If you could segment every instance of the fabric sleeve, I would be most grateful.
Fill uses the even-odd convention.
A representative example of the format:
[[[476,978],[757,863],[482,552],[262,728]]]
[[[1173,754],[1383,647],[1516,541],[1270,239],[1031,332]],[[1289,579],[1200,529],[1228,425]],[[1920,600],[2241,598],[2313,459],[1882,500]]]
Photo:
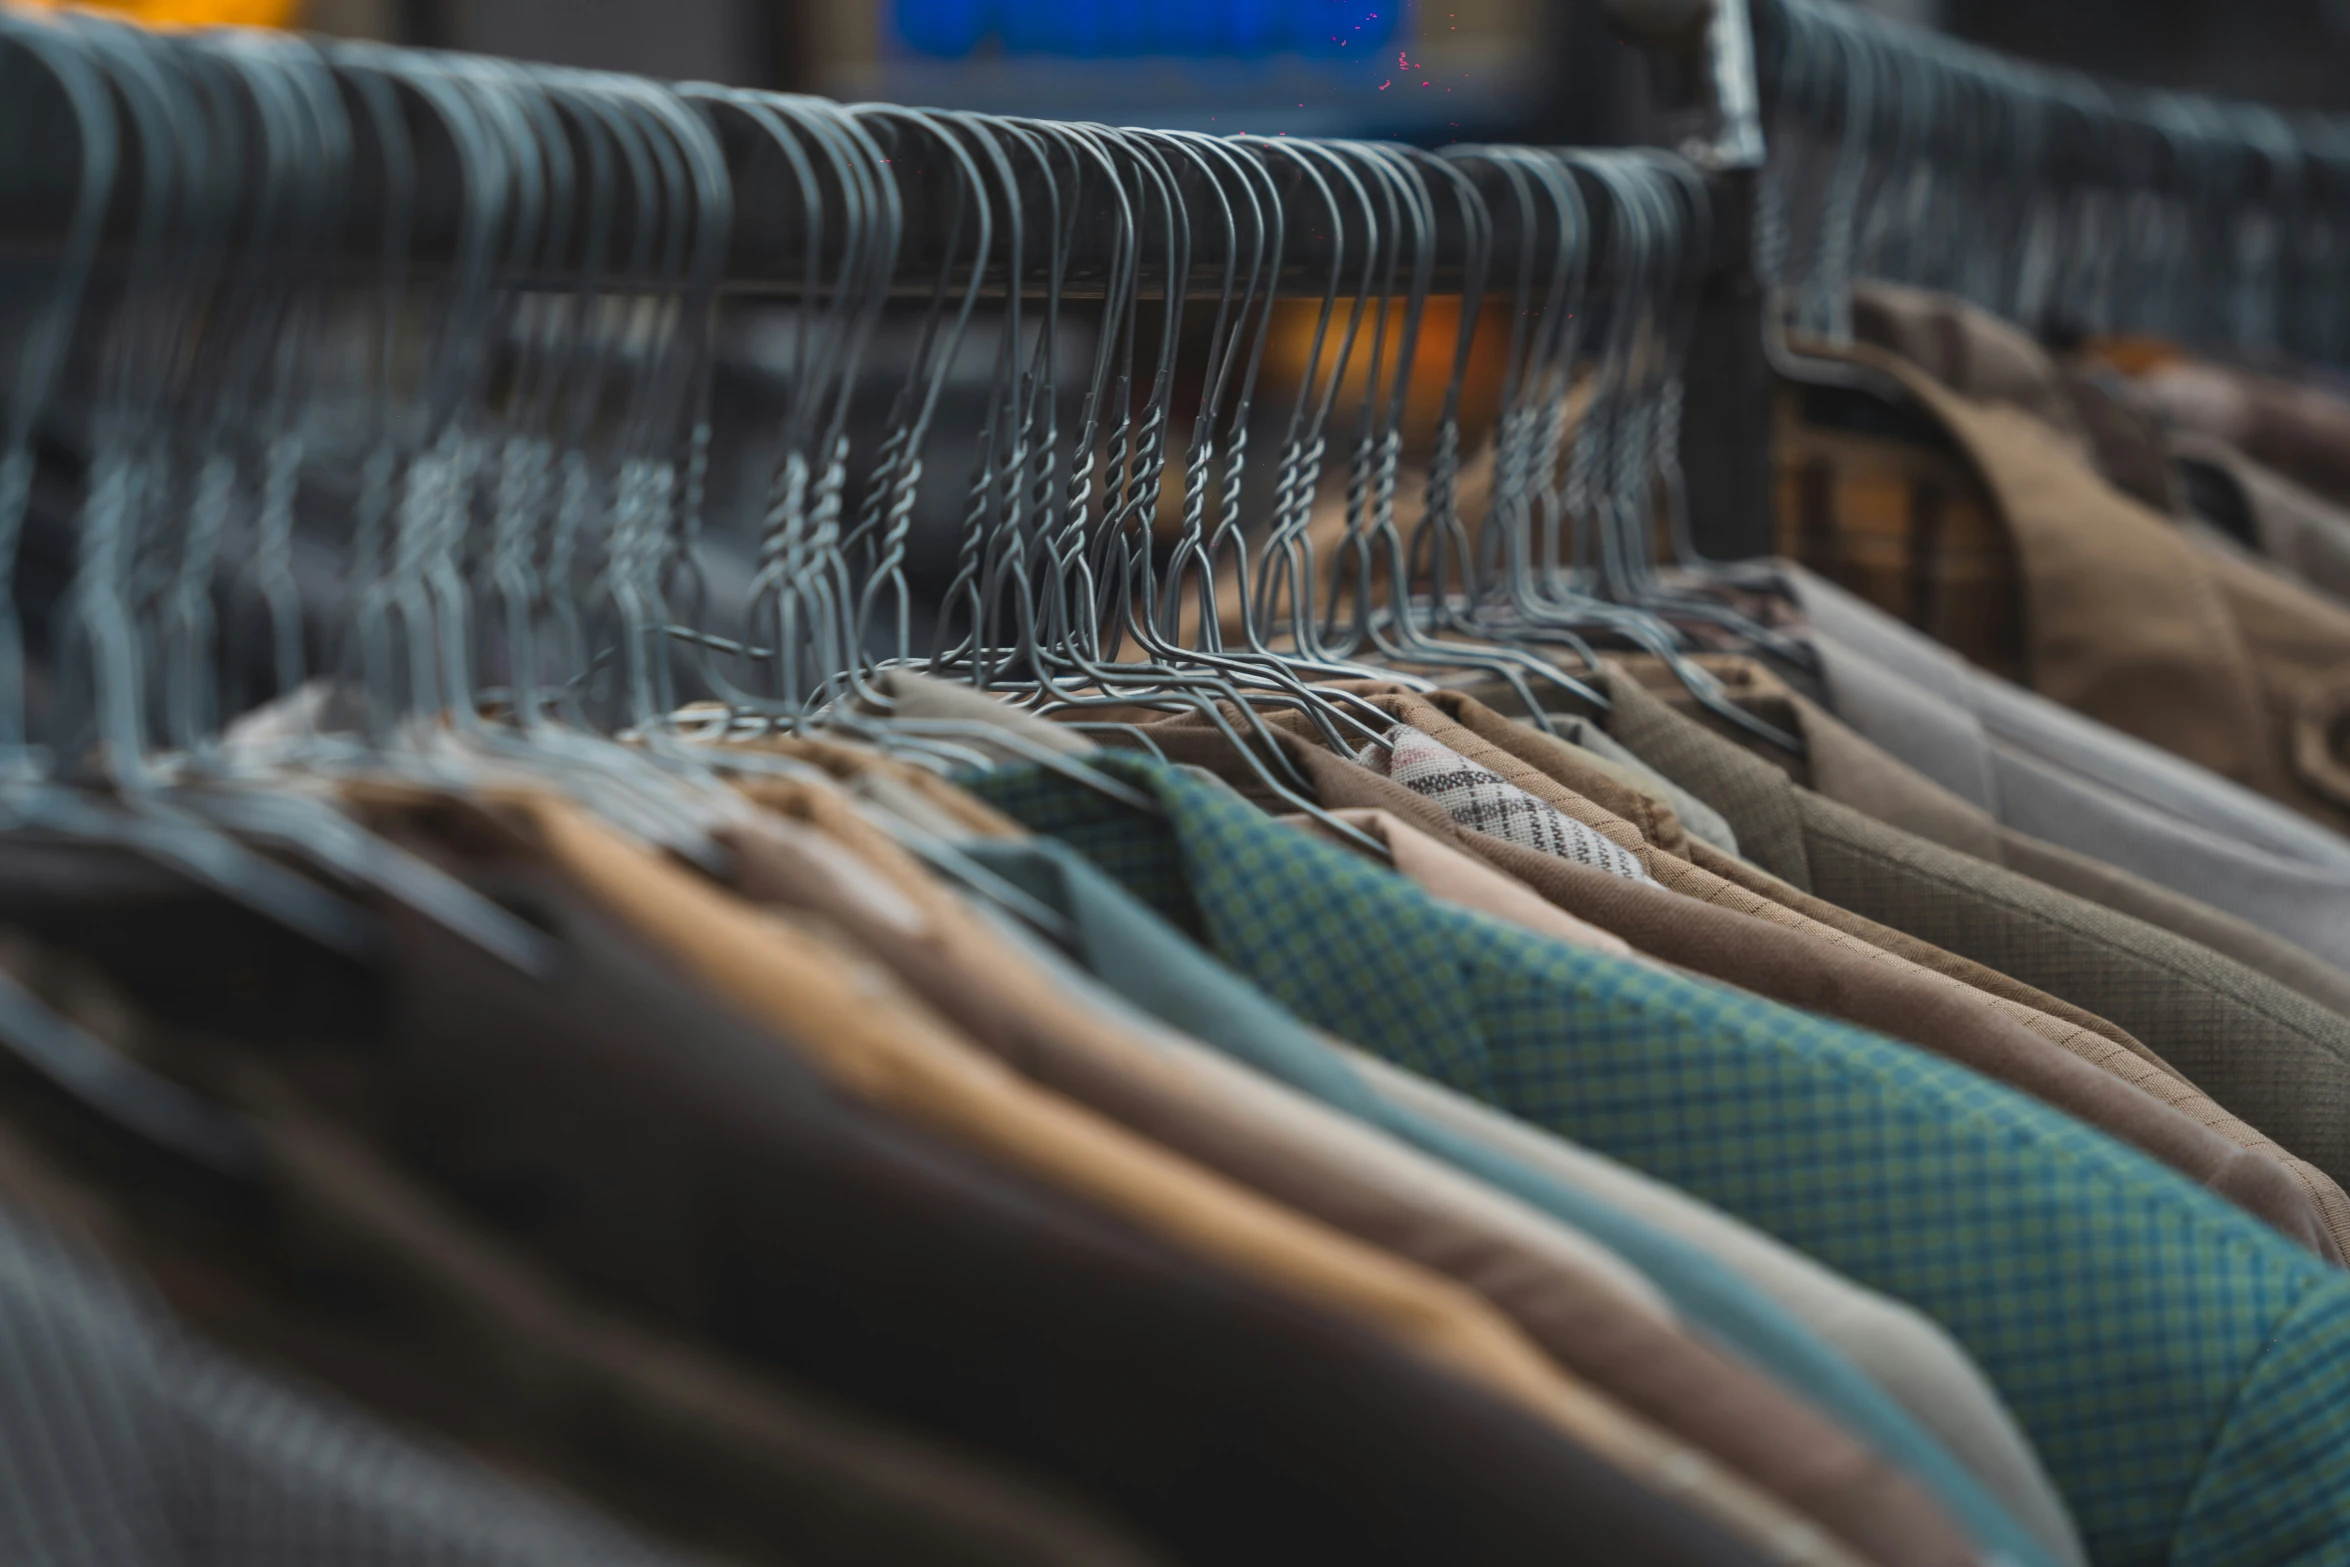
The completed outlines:
[[[2168,1560],[2171,1567],[2316,1567],[2350,1563],[2350,1275],[2336,1274],[2313,1285],[2285,1315],[2239,1389],[2178,1523]]]

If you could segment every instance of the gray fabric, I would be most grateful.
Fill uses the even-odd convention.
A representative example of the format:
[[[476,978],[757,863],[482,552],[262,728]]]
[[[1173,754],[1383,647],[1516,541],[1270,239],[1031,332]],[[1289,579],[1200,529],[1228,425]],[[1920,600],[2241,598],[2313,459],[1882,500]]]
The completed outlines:
[[[2170,453],[2181,465],[2199,467],[2235,489],[2265,557],[2302,583],[2342,600],[2350,600],[2350,512],[2215,438],[2183,430],[2170,435]]]
[[[1707,803],[1661,776],[1592,721],[1579,716],[1552,714],[1551,723],[1558,737],[1636,776],[1641,785],[1664,799],[1673,809],[1685,830],[1692,836],[1734,856],[1740,854],[1735,834],[1727,820]]]
[[[1798,568],[1788,568],[1797,596],[1812,626],[1837,716],[1874,742],[2019,832],[2073,849],[2236,915],[2338,966],[2350,966],[2350,841],[2242,787],[1972,668],[1891,618]]]
[[[264,1377],[192,1339],[127,1282],[22,1214],[0,1210],[0,1560],[23,1567],[377,1567],[648,1567],[680,1559],[636,1541],[600,1519],[525,1493],[468,1460],[425,1450],[348,1407]]]

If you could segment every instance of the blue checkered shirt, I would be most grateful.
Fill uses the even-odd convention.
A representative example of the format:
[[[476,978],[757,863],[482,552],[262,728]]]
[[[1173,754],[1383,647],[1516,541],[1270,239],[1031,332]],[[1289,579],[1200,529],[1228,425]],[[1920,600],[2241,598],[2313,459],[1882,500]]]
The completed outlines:
[[[2098,1567],[2301,1567],[2350,1562],[2350,1279],[2134,1150],[2015,1092],[1922,1051],[1747,995],[1557,942],[1430,900],[1396,875],[1271,821],[1240,800],[1144,757],[1104,756],[1095,763],[1155,795],[1165,814],[1148,817],[1056,772],[1024,767],[978,777],[975,791],[1030,826],[1070,843],[1297,1015],[1392,1060],[1667,1180],[1943,1322],[1990,1375],[2056,1477]]]

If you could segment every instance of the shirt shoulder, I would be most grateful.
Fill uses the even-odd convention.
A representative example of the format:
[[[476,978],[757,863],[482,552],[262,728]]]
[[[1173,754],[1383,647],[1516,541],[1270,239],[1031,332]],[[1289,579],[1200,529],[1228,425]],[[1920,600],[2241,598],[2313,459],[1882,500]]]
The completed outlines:
[[[2242,1382],[2174,1531],[2170,1560],[2174,1567],[2299,1567],[2350,1561],[2350,1274],[2334,1273],[2308,1287],[2276,1324],[2266,1347]]]

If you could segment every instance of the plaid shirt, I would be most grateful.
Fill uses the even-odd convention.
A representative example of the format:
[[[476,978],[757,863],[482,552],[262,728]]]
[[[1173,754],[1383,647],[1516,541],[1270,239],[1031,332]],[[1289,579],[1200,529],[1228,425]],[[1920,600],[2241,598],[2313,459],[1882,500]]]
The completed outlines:
[[[1438,804],[1455,824],[1557,858],[1571,860],[1630,880],[1649,881],[1639,859],[1587,826],[1411,726],[1398,723],[1379,741],[1365,745],[1356,759],[1371,770]]]
[[[979,792],[1029,825],[1070,842],[1300,1016],[1393,1060],[1668,1180],[1940,1319],[1983,1366],[2036,1443],[2101,1567],[2278,1567],[2350,1562],[2350,1280],[2134,1151],[2017,1093],[1904,1045],[1672,973],[1547,941],[1435,903],[1390,873],[1308,839],[1147,759],[1109,756],[1098,764],[1158,796],[1166,814],[1147,818],[1061,775],[1027,767],[982,778]]]
[[[1983,483],[1945,437],[1919,428],[1892,433],[1843,425],[1841,404],[1800,388],[1781,387],[1774,445],[1778,551],[2009,679],[2023,676],[2022,573],[2014,546]]]

